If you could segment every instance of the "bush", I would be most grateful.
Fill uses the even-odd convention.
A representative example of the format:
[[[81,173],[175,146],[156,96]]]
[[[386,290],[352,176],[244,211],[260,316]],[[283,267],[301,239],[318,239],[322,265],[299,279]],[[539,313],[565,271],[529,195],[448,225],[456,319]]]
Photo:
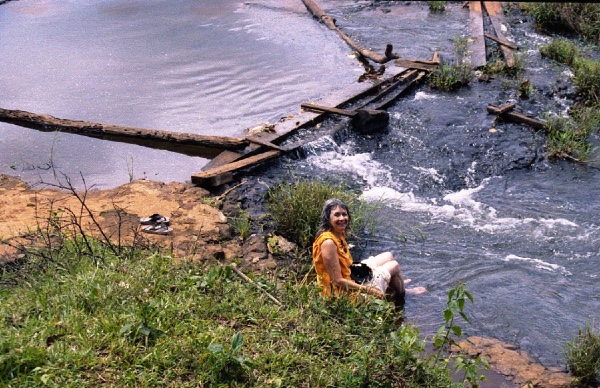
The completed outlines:
[[[587,161],[593,151],[592,147],[588,142],[589,135],[591,134],[591,126],[580,125],[572,119],[563,117],[553,117],[546,121],[548,145],[548,158],[561,158],[572,159],[576,161],[583,162]]]
[[[594,382],[599,382],[600,376],[600,332],[595,331],[589,324],[584,328],[579,330],[578,336],[572,341],[567,344],[566,355],[567,365],[572,374],[580,379],[581,383],[587,384]]]
[[[320,224],[320,217],[323,205],[328,198],[339,198],[349,206],[352,218],[352,231],[358,231],[365,230],[372,231],[374,227],[375,211],[379,204],[369,204],[359,199],[358,195],[345,189],[340,185],[329,182],[314,181],[298,181],[290,183],[281,183],[269,190],[267,201],[267,207],[276,223],[277,232],[299,245],[304,250],[312,244]]]
[[[548,3],[541,2],[539,3],[522,3],[521,7],[533,15],[536,23],[539,27],[545,29],[573,31],[581,35],[586,39],[596,43],[600,42],[600,4],[591,2],[573,3]]]
[[[474,75],[474,72],[470,64],[462,63],[452,63],[454,64],[441,63],[438,68],[429,74],[427,79],[430,87],[434,89],[439,89],[445,91],[451,91],[465,85],[469,84]]]
[[[569,41],[565,39],[554,39],[548,44],[539,48],[542,57],[546,57],[568,66],[572,66],[576,58],[580,56],[579,49],[574,44]]]
[[[580,95],[584,98],[584,103],[588,105],[594,105],[600,103],[600,61],[596,61],[583,58],[576,58],[573,65],[574,67],[574,84]]]

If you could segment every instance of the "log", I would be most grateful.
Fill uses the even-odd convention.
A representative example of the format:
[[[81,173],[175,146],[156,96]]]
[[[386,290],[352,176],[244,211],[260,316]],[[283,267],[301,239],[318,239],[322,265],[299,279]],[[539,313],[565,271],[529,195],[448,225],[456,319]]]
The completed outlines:
[[[470,23],[470,29],[472,40],[469,45],[469,48],[471,52],[471,63],[476,69],[486,65],[486,52],[484,35],[484,29],[481,4],[481,1],[469,1]]]
[[[394,47],[390,44],[386,45],[386,49],[385,54],[379,54],[362,47],[355,42],[337,27],[335,19],[332,18],[326,13],[312,0],[301,0],[315,18],[324,24],[330,29],[334,31],[355,51],[360,55],[380,64],[386,63],[392,59],[398,58],[398,56],[392,52]]]
[[[283,148],[276,145],[271,142],[258,138],[260,137],[254,136],[246,136],[245,139],[252,143],[264,146],[268,148],[269,148],[283,152],[287,151]]]
[[[240,149],[248,146],[248,141],[236,138],[217,136],[207,136],[188,133],[183,133],[139,128],[98,123],[57,118],[46,114],[39,114],[17,110],[9,110],[0,108],[0,120],[5,122],[43,131],[60,131],[97,138],[108,138],[116,140],[125,139],[131,142],[138,140],[142,143],[163,143],[214,148],[229,150]]]
[[[508,24],[505,19],[503,12],[501,2],[483,2],[484,5],[492,24],[492,26],[498,39],[502,41],[507,41],[502,31],[501,26],[503,25],[507,26]],[[500,48],[504,56],[506,63],[507,67],[514,67],[514,56],[512,50],[508,47],[502,44],[501,44]]]
[[[241,169],[259,164],[259,163],[278,156],[282,153],[279,151],[273,150],[249,157],[218,167],[203,171],[199,173],[192,175],[191,180],[193,184],[201,186],[212,185],[217,186],[222,183],[215,184],[223,174],[230,174]]]
[[[528,125],[529,126],[534,129],[546,129],[545,123],[538,120],[506,109],[506,107],[499,107],[489,104],[487,107],[488,112],[498,115],[500,117],[509,119],[514,122]]]

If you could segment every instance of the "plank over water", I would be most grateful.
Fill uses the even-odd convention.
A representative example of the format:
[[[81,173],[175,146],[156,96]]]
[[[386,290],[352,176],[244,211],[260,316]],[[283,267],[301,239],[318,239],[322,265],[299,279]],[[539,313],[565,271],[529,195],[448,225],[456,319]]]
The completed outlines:
[[[478,68],[486,65],[486,53],[484,33],[484,28],[481,1],[469,1],[470,19],[469,27],[470,27],[471,40],[469,44],[469,49],[471,53],[471,63],[473,67]]]
[[[502,25],[509,26],[504,16],[502,6],[500,2],[489,2],[485,1],[487,2],[483,2],[485,8],[490,18],[492,26],[498,39],[502,41],[506,41],[506,38],[502,30]],[[513,52],[510,48],[501,43],[500,48],[504,56],[506,63],[507,67],[514,67],[514,57]]]

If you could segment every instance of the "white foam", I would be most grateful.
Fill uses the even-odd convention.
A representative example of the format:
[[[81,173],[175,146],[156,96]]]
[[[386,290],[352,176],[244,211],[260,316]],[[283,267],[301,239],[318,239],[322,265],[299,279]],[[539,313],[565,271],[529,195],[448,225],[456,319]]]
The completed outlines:
[[[436,97],[438,96],[424,92],[420,91],[415,94],[414,100],[430,100],[438,98]]]
[[[551,272],[557,272],[561,273],[565,275],[571,275],[570,271],[567,271],[565,267],[555,264],[549,263],[539,259],[518,256],[511,254],[505,257],[502,261],[510,262],[511,261],[521,261],[533,264],[535,268],[545,270]]]

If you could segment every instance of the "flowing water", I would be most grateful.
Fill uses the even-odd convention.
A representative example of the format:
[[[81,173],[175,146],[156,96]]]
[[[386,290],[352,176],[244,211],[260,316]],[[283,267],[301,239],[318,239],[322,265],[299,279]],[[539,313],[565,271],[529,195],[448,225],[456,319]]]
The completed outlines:
[[[475,82],[455,93],[434,92],[421,85],[390,108],[391,122],[387,133],[364,137],[348,134],[336,140],[326,136],[305,146],[302,157],[282,158],[256,173],[267,184],[289,176],[342,180],[361,190],[365,198],[385,199],[379,231],[353,254],[358,256],[392,249],[413,284],[429,288],[427,294],[407,299],[407,317],[429,335],[441,325],[447,292],[458,281],[465,281],[476,302],[466,307],[474,325],[463,325],[467,334],[489,336],[516,344],[548,366],[564,366],[563,347],[586,322],[600,321],[598,276],[600,175],[596,164],[580,165],[567,162],[549,163],[543,156],[543,137],[520,125],[496,122],[486,111],[487,104],[519,103],[524,112],[540,117],[543,112],[565,113],[568,103],[567,70],[540,58],[537,47],[550,39],[535,32],[530,21],[516,10],[509,15],[509,35],[529,65],[520,79],[495,78],[488,82]],[[309,17],[300,1],[196,1],[84,1],[70,2],[21,0],[0,5],[1,107],[51,114],[57,117],[214,135],[237,135],[247,127],[296,112],[301,102],[313,101],[356,80],[361,70],[339,38]],[[109,188],[133,178],[185,181],[206,163],[205,159],[60,133],[45,133],[0,123],[0,172],[17,175],[32,183],[57,170],[72,175],[81,172],[88,182]],[[389,42],[403,58],[430,59],[436,49],[444,58],[453,58],[454,38],[468,34],[468,10],[452,2],[443,13],[430,13],[426,2],[322,1],[317,2],[337,19],[338,25],[363,45],[381,53]],[[537,89],[527,101],[515,97],[516,83],[528,78]]]

